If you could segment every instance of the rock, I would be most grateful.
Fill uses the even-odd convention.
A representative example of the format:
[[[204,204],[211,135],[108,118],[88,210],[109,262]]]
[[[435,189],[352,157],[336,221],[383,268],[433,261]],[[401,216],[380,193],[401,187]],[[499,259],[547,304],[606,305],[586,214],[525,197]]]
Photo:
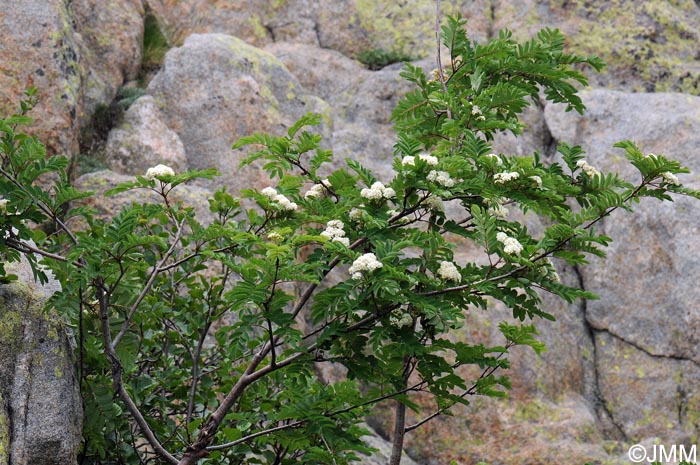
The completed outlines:
[[[357,57],[363,52],[377,49],[407,53],[421,58],[430,55],[435,47],[435,3],[430,0],[412,0],[400,2],[379,2],[371,0],[286,0],[272,1],[250,0],[233,4],[222,2],[204,2],[200,0],[148,0],[148,5],[163,25],[172,43],[180,43],[192,33],[224,33],[238,37],[253,45],[260,46],[274,42],[295,42],[334,50],[351,57]],[[490,29],[490,5],[488,0],[443,2],[443,14],[456,14],[460,11],[470,19],[470,29],[475,36],[481,39],[486,38]]]
[[[652,354],[644,349],[629,343],[610,332],[602,330],[596,332],[596,343],[600,355],[597,360],[597,368],[600,374],[600,387],[617,428],[621,429],[630,440],[636,443],[649,438],[659,438],[662,444],[682,444],[697,436],[698,420],[698,408],[700,404],[700,365],[690,360],[676,359]]]
[[[544,27],[559,28],[568,36],[567,47],[571,52],[583,55],[597,55],[609,63],[606,71],[600,75],[591,76],[593,85],[639,91],[677,91],[695,94],[700,93],[700,57],[697,53],[698,32],[700,28],[700,7],[693,0],[681,0],[677,2],[640,2],[632,0],[609,1],[605,0],[584,1],[496,0],[493,10],[493,31],[507,27],[522,39],[531,37]]]
[[[170,167],[176,172],[186,171],[187,163],[185,149],[178,135],[167,127],[153,97],[146,95],[136,100],[126,112],[120,126],[110,131],[105,151],[105,160],[110,168],[115,172],[120,174],[143,175],[149,168],[161,163]]]
[[[362,438],[368,446],[378,449],[377,451],[370,456],[361,456],[360,465],[383,465],[387,464],[391,456],[392,448],[392,444],[382,438],[368,426],[364,425],[372,433]],[[402,465],[416,465],[416,462],[409,457],[403,452],[401,461]]]
[[[11,115],[18,106],[19,97],[32,84],[38,89],[39,104],[31,114],[37,121],[31,130],[46,143],[49,154],[71,155],[78,152],[78,134],[80,125],[86,123],[99,103],[109,103],[114,97],[119,86],[136,75],[140,64],[140,52],[143,30],[143,9],[140,0],[121,0],[105,3],[94,0],[78,0],[71,2],[60,0],[9,0],[4,2],[0,18],[0,34],[3,38],[0,48],[0,115]]]
[[[6,0],[0,12],[0,35],[3,39],[0,43],[0,115],[10,115],[19,108],[19,98],[29,86],[35,86],[38,90],[39,103],[32,113],[37,121],[31,129],[33,134],[37,134],[46,145],[49,153],[67,155],[77,151],[77,119],[81,112],[81,88],[83,80],[80,63],[81,47],[72,29],[70,11],[63,0]]]
[[[106,2],[98,0],[74,0],[71,4],[72,16],[83,43],[81,66],[85,71],[84,82],[82,88],[83,100],[82,105],[81,124],[91,117],[97,105],[111,102],[114,98],[118,88],[128,81],[136,78],[141,64],[141,49],[143,44],[144,18],[145,11],[141,0],[122,0]]]
[[[601,300],[586,302],[586,320],[596,334],[597,369],[601,382],[601,398],[609,407],[614,421],[631,438],[637,439],[644,435],[655,435],[666,440],[674,432],[697,429],[697,422],[682,415],[673,415],[674,420],[649,423],[649,410],[640,408],[639,398],[654,403],[654,410],[661,416],[697,405],[697,390],[688,387],[688,381],[671,374],[681,372],[693,380],[699,359],[697,349],[700,338],[694,328],[700,327],[700,310],[697,306],[700,292],[693,277],[700,250],[697,244],[697,218],[700,213],[700,205],[692,199],[680,197],[673,204],[644,199],[634,213],[604,220],[598,229],[615,240],[608,248],[608,258],[603,262],[594,258],[591,265],[581,268],[582,282],[587,290],[600,294]],[[644,153],[661,153],[680,160],[691,169],[692,175],[680,175],[682,182],[693,188],[700,187],[700,162],[687,155],[696,151],[700,129],[700,98],[677,94],[631,94],[601,90],[581,94],[588,110],[584,117],[565,112],[557,105],[547,106],[545,116],[554,138],[581,145],[587,152],[589,162],[603,171],[616,170],[632,181],[638,181],[635,169],[628,166],[621,150],[611,148],[614,142],[623,139],[635,140]],[[684,392],[681,402],[676,395],[661,395],[662,391],[669,393]],[[654,374],[638,376],[637,367]]]
[[[318,98],[304,94],[299,83],[273,55],[255,48],[236,38],[220,34],[196,34],[189,37],[183,46],[169,51],[162,69],[149,84],[148,91],[155,99],[164,116],[164,122],[179,135],[185,147],[188,165],[196,169],[217,167],[225,178],[224,182],[234,193],[245,187],[262,186],[270,183],[258,164],[238,170],[242,151],[234,152],[230,148],[238,138],[258,132],[283,133],[300,117],[308,112],[321,112],[329,122],[327,105]]]
[[[7,266],[8,273],[18,275],[18,280],[10,284],[0,285],[0,464],[21,465],[44,465],[75,464],[81,440],[82,408],[79,385],[74,365],[72,338],[67,332],[61,319],[54,311],[44,312],[43,305],[54,292],[60,291],[60,284],[51,278],[45,285],[35,283],[28,262],[24,260]]]

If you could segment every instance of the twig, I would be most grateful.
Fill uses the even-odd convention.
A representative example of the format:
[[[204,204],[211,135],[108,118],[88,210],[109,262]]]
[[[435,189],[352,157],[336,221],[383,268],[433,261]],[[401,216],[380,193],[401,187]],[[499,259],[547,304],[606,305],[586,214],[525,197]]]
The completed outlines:
[[[104,345],[104,352],[110,364],[112,375],[112,379],[114,390],[118,393],[140,430],[155,452],[166,461],[174,465],[178,464],[178,460],[165,449],[155,436],[145,419],[123,385],[123,367],[112,343],[108,308],[109,306],[107,294],[102,281],[98,280],[94,284],[96,288],[99,306],[99,311],[101,322],[101,329]]]
[[[183,227],[185,220],[182,220],[179,225],[173,241],[170,247],[163,256],[158,265],[154,266],[148,281],[132,306],[119,332],[114,339],[113,343],[115,347],[118,345],[121,339],[127,332],[137,308],[150,290],[158,274],[162,271],[161,268],[169,258],[177,246],[182,233]]]

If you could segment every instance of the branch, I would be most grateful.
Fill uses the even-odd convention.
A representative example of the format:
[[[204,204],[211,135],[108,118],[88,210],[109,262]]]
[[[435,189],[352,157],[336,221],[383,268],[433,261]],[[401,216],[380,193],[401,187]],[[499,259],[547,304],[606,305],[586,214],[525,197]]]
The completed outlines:
[[[170,247],[163,256],[159,263],[155,267],[154,266],[148,281],[132,306],[118,334],[114,339],[113,344],[116,347],[129,328],[132,319],[138,307],[147,294],[150,290],[158,274],[162,271],[161,268],[172,254],[177,246],[182,233],[183,227],[185,220],[182,220],[179,225],[174,239]]]
[[[145,419],[123,385],[123,367],[112,343],[108,309],[109,304],[107,294],[105,290],[103,282],[100,280],[94,283],[97,290],[97,294],[99,305],[99,311],[101,322],[101,329],[104,345],[104,352],[110,364],[114,389],[119,395],[142,433],[157,454],[170,464],[177,465],[179,461],[165,449],[155,436]]]
[[[68,263],[69,261],[66,257],[49,252],[43,250],[33,246],[31,244],[12,238],[8,238],[6,241],[6,245],[20,252],[25,254],[32,253],[58,261]],[[71,264],[81,269],[84,265],[76,261],[71,262]]]
[[[212,446],[207,447],[206,450],[209,451],[221,450],[236,446],[236,445],[241,444],[257,437],[292,428],[296,428],[302,425],[304,421],[300,420],[289,424],[263,430],[257,432],[228,443]]]

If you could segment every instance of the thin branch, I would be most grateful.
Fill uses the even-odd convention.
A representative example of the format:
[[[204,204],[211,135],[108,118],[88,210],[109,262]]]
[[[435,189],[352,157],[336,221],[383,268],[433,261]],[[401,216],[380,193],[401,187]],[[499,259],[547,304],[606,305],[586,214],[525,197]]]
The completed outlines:
[[[223,450],[246,442],[261,436],[274,433],[283,430],[296,428],[302,425],[303,421],[300,420],[295,422],[264,430],[259,431],[233,441],[223,444],[212,446],[206,448],[207,451]]]
[[[454,402],[441,408],[440,408],[430,415],[410,426],[405,428],[404,433],[407,433],[419,427],[448,410],[458,402],[454,400]],[[478,381],[491,375],[501,366],[499,365],[495,365],[484,369],[476,382],[469,388],[460,395],[460,398],[464,398],[468,395],[473,395],[476,393],[478,385]],[[504,356],[505,352],[503,352],[495,359],[499,360]]]
[[[96,288],[99,306],[99,311],[101,322],[101,328],[104,345],[104,352],[110,364],[114,390],[118,393],[140,430],[155,452],[167,462],[174,465],[178,464],[178,460],[165,449],[155,436],[142,414],[126,390],[124,386],[122,377],[123,373],[123,367],[112,343],[108,307],[109,307],[108,298],[103,282],[100,280],[94,283]]]
[[[68,263],[69,261],[66,257],[49,252],[43,250],[33,246],[31,244],[12,238],[8,238],[6,241],[6,245],[22,253],[32,253],[58,261]],[[75,267],[81,268],[84,266],[81,262],[74,261],[70,263]]]
[[[157,276],[161,272],[161,268],[165,263],[178,245],[182,233],[185,220],[183,219],[178,226],[174,239],[170,247],[163,256],[158,265],[154,266],[148,281],[132,306],[119,332],[114,339],[113,343],[115,347],[118,345],[121,339],[126,333],[131,323],[131,321],[138,307],[150,290]]]
[[[441,60],[441,49],[440,26],[440,20],[441,16],[440,12],[441,6],[441,0],[437,0],[436,14],[435,31],[437,46],[437,59],[438,73],[440,81],[442,85],[443,91],[443,97],[447,96],[447,88]],[[451,111],[448,104],[448,106],[446,110],[448,119],[452,119]]]

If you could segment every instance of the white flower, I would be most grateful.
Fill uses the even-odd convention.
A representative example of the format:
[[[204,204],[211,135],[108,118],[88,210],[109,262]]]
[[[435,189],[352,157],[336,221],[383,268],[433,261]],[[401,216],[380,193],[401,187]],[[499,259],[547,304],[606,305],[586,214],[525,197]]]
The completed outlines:
[[[356,208],[352,208],[348,215],[351,221],[358,222],[356,221],[361,221],[363,215],[363,211],[360,209]]]
[[[361,190],[360,195],[365,198],[372,200],[376,200],[384,198],[390,199],[395,197],[396,193],[394,189],[385,187],[381,182],[374,182],[370,188],[365,188]]]
[[[498,184],[504,184],[509,181],[513,180],[518,179],[520,175],[519,174],[518,172],[499,172],[501,173],[496,173],[493,178],[495,183]]]
[[[291,211],[293,211],[297,209],[298,205],[294,202],[290,201],[287,197],[281,194],[277,194],[271,199],[273,200],[280,204],[284,210]]]
[[[583,159],[578,161],[576,165],[577,167],[582,169],[582,170],[588,177],[592,177],[596,175],[601,174],[600,173],[596,168],[589,164],[586,160]]]
[[[519,255],[523,248],[516,238],[510,237],[506,234],[502,232],[498,232],[496,237],[498,241],[504,245],[504,253],[510,254]]]
[[[0,199],[0,211],[1,213],[5,213],[7,212],[7,208],[8,200],[6,199]]]
[[[533,180],[537,185],[538,189],[542,187],[542,180],[540,176],[536,176],[536,175],[534,176],[530,176],[529,179]]]
[[[471,112],[471,114],[475,116],[483,114],[482,113],[480,107],[476,105],[473,105]]]
[[[327,227],[320,235],[330,240],[332,239],[344,237],[346,232],[343,230],[344,226],[343,222],[339,220],[331,220],[327,222]]]
[[[509,215],[509,210],[505,207],[498,203],[496,203],[496,204],[490,207],[489,207],[488,211],[491,215],[504,219],[508,217]]]
[[[339,237],[337,236],[332,239],[333,242],[338,242],[342,244],[346,247],[349,247],[350,245],[349,238],[345,237]]]
[[[425,204],[430,210],[437,211],[444,211],[444,205],[442,201],[439,197],[432,195],[425,200]]]
[[[273,231],[274,232],[270,232],[267,236],[267,239],[273,242],[279,242],[283,241],[283,236],[278,233]]]
[[[455,264],[449,261],[441,261],[440,266],[437,272],[442,279],[455,281],[459,282],[461,279],[461,274],[455,265]]]
[[[376,257],[374,253],[366,253],[355,260],[351,266],[348,271],[352,275],[353,279],[358,279],[355,275],[360,274],[365,271],[371,272],[382,267],[383,265]]]
[[[413,156],[404,156],[402,160],[402,165],[405,166],[409,165],[410,166],[414,166],[415,164],[415,157]]]
[[[438,158],[429,154],[425,153],[421,153],[420,155],[419,153],[419,158],[427,164],[427,165],[432,166],[436,166],[438,163]]]
[[[356,273],[352,273],[351,279],[355,280],[359,280],[362,279],[362,274],[359,272],[354,272]]]
[[[277,190],[271,187],[265,187],[261,192],[261,194],[271,199],[275,199],[274,198],[277,194]]]
[[[456,181],[450,177],[449,173],[444,171],[437,171],[433,170],[428,173],[427,178],[430,182],[435,182],[446,187],[453,187]]]
[[[418,155],[419,159],[426,163],[429,166],[437,166],[439,161],[437,157],[431,155],[426,153],[422,153]],[[405,166],[409,165],[410,166],[415,166],[415,156],[405,156],[402,160],[402,165]]]
[[[503,164],[503,162],[501,158],[497,155],[493,153],[491,153],[485,156],[495,161],[497,166],[502,166]]]
[[[678,186],[681,184],[677,177],[672,173],[670,172],[662,172],[661,175],[666,183],[670,185],[673,185]]]
[[[306,199],[315,198],[323,198],[329,194],[329,188],[331,185],[328,179],[323,179],[320,184],[316,184],[309,189],[304,195]]]
[[[389,321],[392,326],[399,328],[411,326],[413,323],[413,319],[410,313],[404,312],[399,309],[391,311],[391,316],[389,317]]]
[[[163,176],[174,176],[175,174],[174,170],[168,166],[161,164],[155,166],[148,169],[145,175],[146,179],[156,179]]]

